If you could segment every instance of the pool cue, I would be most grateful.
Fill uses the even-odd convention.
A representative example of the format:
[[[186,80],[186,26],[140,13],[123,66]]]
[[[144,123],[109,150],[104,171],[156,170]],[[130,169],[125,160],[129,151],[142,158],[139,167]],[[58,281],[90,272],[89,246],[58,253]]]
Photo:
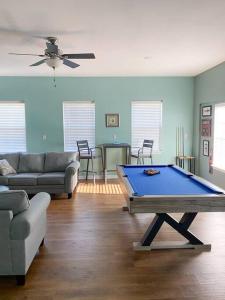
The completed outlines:
[[[178,156],[180,156],[180,129],[179,125],[177,129],[178,143]]]
[[[178,154],[177,147],[177,126],[176,129],[176,160],[178,155],[177,152]]]
[[[176,127],[176,165],[179,165],[179,160],[178,155],[179,157],[178,152],[178,127]]]
[[[180,153],[180,124],[177,129],[178,131],[178,166],[181,166]]]
[[[179,134],[180,136],[179,140],[180,140],[179,144],[180,142],[180,151],[179,149],[180,155],[179,153],[180,157],[180,159],[179,157],[180,161],[179,166],[182,167],[183,167],[182,154],[182,128],[180,124]]]
[[[183,148],[183,157],[184,155],[184,148],[185,150],[184,143],[184,127],[182,127],[182,134]]]
[[[181,157],[181,126],[179,126],[179,154]]]
[[[183,128],[181,125],[181,156],[183,156]]]

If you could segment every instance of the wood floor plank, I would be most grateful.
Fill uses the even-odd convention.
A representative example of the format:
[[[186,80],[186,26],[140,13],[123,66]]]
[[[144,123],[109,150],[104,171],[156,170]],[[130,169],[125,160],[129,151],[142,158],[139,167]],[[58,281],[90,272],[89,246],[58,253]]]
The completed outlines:
[[[132,242],[139,240],[154,216],[153,214],[144,214],[130,215],[121,209],[125,202],[122,194],[108,194],[108,190],[117,191],[117,181],[112,181],[106,190],[102,182],[98,182],[97,192],[93,192],[93,182],[90,180],[90,189],[91,193],[87,193],[88,185],[73,195],[71,201],[60,197],[52,201],[48,210],[48,223],[47,234],[44,247],[40,250],[32,264],[27,276],[27,283],[25,287],[17,287],[14,278],[0,277],[0,300],[60,300],[64,299],[85,300],[170,300],[174,299],[189,300],[220,300],[225,299],[225,213],[201,213],[191,227],[192,231],[206,242],[212,244],[211,252],[200,252],[188,249],[180,250],[163,250],[147,252],[133,252]],[[179,240],[183,239],[168,226],[163,226],[156,239],[160,241],[169,240]]]

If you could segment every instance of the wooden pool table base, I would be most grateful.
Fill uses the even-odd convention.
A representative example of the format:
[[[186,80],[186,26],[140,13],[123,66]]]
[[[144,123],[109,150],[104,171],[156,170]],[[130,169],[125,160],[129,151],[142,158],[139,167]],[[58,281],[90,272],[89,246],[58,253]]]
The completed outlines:
[[[165,249],[191,248],[198,249],[204,251],[208,251],[211,249],[211,245],[205,244],[200,240],[192,233],[188,229],[197,215],[196,211],[195,213],[184,213],[182,217],[179,222],[166,213],[156,213],[156,215],[143,236],[140,242],[134,244],[134,250],[140,250]],[[188,240],[188,243],[172,242],[168,244],[164,242],[157,243],[153,242],[153,241],[160,229],[164,222],[168,224],[177,231],[181,235]]]
[[[195,245],[188,243],[180,242],[176,241],[162,242],[164,241],[160,242],[152,242],[150,246],[141,246],[143,245],[139,242],[133,242],[133,249],[136,251],[147,251],[156,250],[183,249],[193,249],[203,251],[211,251],[211,244]]]

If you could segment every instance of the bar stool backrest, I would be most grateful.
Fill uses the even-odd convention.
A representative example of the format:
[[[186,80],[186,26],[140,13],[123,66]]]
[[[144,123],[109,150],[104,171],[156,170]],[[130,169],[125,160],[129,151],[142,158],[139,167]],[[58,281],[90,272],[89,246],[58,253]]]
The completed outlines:
[[[80,140],[78,141],[77,142],[77,146],[79,154],[79,157],[82,157],[82,154],[90,154],[90,149],[88,144],[88,140]]]
[[[143,142],[143,151],[144,153],[144,148],[148,148],[150,156],[152,155],[152,151],[154,142],[154,140],[146,140],[146,138]]]

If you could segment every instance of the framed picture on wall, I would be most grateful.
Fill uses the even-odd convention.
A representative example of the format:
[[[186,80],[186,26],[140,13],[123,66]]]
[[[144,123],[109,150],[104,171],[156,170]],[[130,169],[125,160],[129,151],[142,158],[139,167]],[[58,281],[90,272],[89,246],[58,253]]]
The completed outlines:
[[[211,135],[211,119],[202,119],[201,124],[201,136],[206,137],[210,137]]]
[[[209,141],[207,140],[203,140],[203,155],[205,156],[209,156]]]
[[[119,127],[119,114],[117,113],[108,113],[106,114],[105,115],[105,119],[106,127]]]
[[[202,109],[202,117],[207,117],[212,116],[212,106],[210,105],[206,106],[203,106]]]

